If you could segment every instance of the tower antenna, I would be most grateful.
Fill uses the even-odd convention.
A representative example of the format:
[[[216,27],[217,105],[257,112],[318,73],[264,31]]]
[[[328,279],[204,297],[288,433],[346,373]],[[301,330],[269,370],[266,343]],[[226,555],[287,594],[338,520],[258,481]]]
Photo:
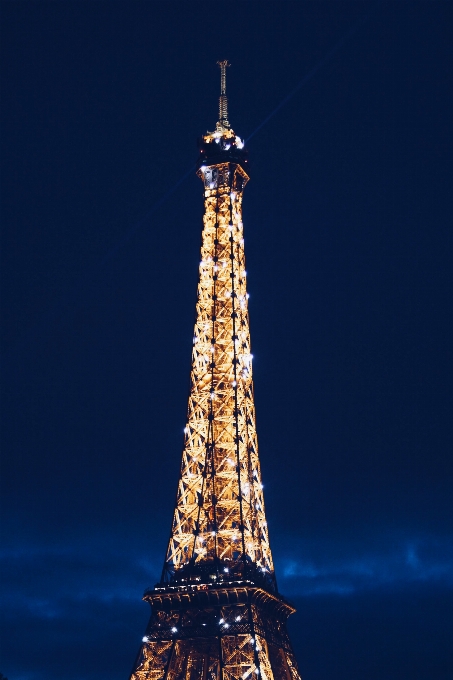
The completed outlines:
[[[217,124],[217,129],[221,130],[230,128],[230,124],[228,120],[228,100],[226,94],[226,68],[230,66],[229,62],[226,60],[216,62],[220,66],[221,76],[221,90],[219,100],[219,120]]]

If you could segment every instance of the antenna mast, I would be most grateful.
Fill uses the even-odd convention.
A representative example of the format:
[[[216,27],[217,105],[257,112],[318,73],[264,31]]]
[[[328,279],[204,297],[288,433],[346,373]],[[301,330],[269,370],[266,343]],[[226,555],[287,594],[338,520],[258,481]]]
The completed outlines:
[[[216,63],[219,65],[221,72],[221,91],[219,99],[219,120],[217,124],[217,129],[221,130],[230,128],[230,124],[228,120],[228,100],[226,94],[226,67],[231,66],[227,60],[223,60]]]

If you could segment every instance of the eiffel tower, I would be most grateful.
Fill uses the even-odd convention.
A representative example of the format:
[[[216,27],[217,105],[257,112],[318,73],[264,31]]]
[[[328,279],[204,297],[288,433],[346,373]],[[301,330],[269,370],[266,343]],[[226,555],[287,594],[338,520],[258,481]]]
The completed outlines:
[[[247,150],[229,124],[226,90],[226,61],[222,61],[218,122],[214,132],[209,132],[201,138],[197,173],[204,185],[204,216],[191,371],[191,383],[181,469],[169,542],[160,583],[145,592],[143,599],[151,604],[152,613],[130,680],[301,680],[286,628],[286,620],[295,610],[278,592],[266,521],[256,432],[242,216],[243,189],[249,180]]]

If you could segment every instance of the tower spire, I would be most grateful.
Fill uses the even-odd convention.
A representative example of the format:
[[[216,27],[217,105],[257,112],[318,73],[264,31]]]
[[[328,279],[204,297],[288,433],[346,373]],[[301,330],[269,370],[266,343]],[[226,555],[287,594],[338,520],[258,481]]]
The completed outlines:
[[[226,68],[231,64],[226,60],[216,62],[220,66],[221,76],[221,88],[219,100],[219,120],[216,126],[217,130],[230,129],[230,124],[228,120],[228,100],[226,94]]]

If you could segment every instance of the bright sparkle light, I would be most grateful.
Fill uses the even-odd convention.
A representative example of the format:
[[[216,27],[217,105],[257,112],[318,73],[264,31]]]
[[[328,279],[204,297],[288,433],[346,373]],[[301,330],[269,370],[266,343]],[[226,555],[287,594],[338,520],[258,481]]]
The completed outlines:
[[[221,624],[225,623],[224,619],[223,618],[219,620],[220,625]]]
[[[240,621],[241,619],[240,615],[239,617],[238,615],[235,619],[236,622]]]
[[[142,642],[148,642],[148,638],[149,637],[145,636],[142,638]]]
[[[176,627],[172,627],[171,630],[173,633],[177,632],[177,628]]]

